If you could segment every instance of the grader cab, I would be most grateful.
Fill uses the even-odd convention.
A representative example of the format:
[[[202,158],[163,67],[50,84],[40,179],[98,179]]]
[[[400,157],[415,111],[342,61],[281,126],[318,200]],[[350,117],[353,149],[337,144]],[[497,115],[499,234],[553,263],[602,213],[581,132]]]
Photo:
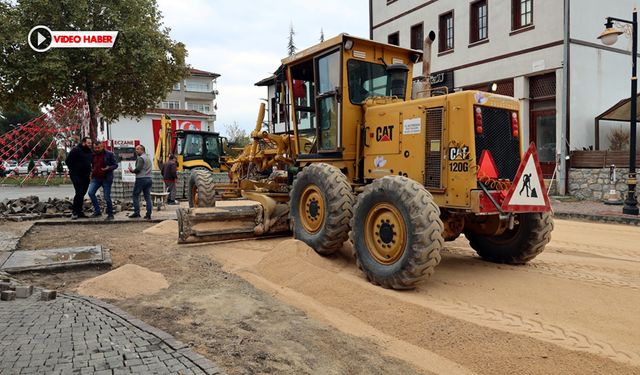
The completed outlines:
[[[448,93],[425,82],[414,89],[412,80],[413,66],[422,56],[421,52],[343,34],[285,59],[277,90],[285,95],[289,120],[282,135],[272,135],[257,129],[252,134],[254,145],[231,164],[231,169],[245,173],[232,175],[231,187],[244,197],[260,203],[253,206],[187,209],[179,213],[181,243],[272,234],[290,229],[294,235],[322,254],[334,253],[350,238],[358,266],[370,281],[383,287],[399,289],[412,288],[431,275],[439,261],[444,242],[453,240],[463,233],[480,256],[490,261],[506,263],[524,263],[538,255],[549,241],[553,225],[549,204],[534,146],[523,153],[519,104],[514,98],[475,91]],[[243,232],[214,224],[234,215],[246,218]],[[424,43],[427,54],[433,37],[432,33]],[[277,150],[269,140],[274,138],[282,140]],[[427,77],[429,61],[425,58],[423,71]],[[216,190],[215,186],[203,186],[199,189]]]

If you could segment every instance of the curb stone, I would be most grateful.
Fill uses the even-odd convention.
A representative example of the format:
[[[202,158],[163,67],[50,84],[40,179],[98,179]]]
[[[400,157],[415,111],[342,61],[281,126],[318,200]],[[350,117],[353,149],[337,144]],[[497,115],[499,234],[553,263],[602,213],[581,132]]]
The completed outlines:
[[[640,218],[612,216],[592,214],[586,214],[570,212],[562,212],[554,211],[554,218],[575,220],[602,223],[617,224],[615,223],[636,226],[640,226]]]

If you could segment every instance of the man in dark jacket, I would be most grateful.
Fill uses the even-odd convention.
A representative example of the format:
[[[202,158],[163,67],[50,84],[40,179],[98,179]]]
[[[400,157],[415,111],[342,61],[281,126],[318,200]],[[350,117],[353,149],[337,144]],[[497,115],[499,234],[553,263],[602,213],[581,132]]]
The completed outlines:
[[[94,209],[93,217],[97,217],[101,216],[101,209],[95,193],[102,187],[106,204],[107,216],[106,221],[114,220],[113,211],[113,207],[111,197],[111,188],[113,181],[113,171],[117,168],[117,164],[115,156],[112,152],[105,150],[104,145],[99,142],[94,144],[94,150],[92,166],[91,182],[89,186],[88,193],[93,205]]]
[[[83,212],[83,207],[84,197],[88,189],[90,181],[92,158],[93,160],[92,149],[92,140],[88,137],[84,137],[79,145],[73,148],[67,156],[66,163],[69,169],[69,175],[74,187],[75,193],[72,209],[72,220],[80,218],[86,217]]]
[[[178,204],[175,200],[176,192],[177,168],[175,157],[173,154],[170,154],[168,160],[162,168],[162,172],[163,180],[165,185],[165,189],[169,191],[169,198],[167,203],[171,205]]]

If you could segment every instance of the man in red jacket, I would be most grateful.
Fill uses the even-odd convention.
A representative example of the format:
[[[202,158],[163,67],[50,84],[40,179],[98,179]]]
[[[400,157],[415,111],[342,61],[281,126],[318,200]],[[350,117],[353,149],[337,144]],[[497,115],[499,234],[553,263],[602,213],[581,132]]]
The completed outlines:
[[[106,220],[110,221],[114,219],[113,207],[111,197],[111,188],[113,180],[113,172],[117,167],[117,162],[113,153],[104,149],[104,145],[100,142],[94,143],[94,149],[92,165],[91,182],[88,189],[88,194],[92,202],[94,209],[93,217],[97,217],[101,216],[101,209],[96,196],[96,192],[102,187],[107,211],[107,216]]]

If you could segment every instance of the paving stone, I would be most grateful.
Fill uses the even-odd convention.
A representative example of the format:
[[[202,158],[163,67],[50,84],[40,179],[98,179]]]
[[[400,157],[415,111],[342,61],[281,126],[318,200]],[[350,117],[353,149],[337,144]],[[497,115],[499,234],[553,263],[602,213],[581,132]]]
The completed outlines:
[[[51,290],[45,289],[41,291],[41,300],[44,301],[48,301],[56,299],[57,293],[55,290]]]
[[[15,289],[16,294],[16,298],[26,298],[32,295],[33,291],[33,286],[29,285],[30,286],[16,286],[16,291]]]
[[[0,300],[5,301],[11,301],[15,300],[16,296],[16,292],[11,290],[4,290],[0,292]]]

